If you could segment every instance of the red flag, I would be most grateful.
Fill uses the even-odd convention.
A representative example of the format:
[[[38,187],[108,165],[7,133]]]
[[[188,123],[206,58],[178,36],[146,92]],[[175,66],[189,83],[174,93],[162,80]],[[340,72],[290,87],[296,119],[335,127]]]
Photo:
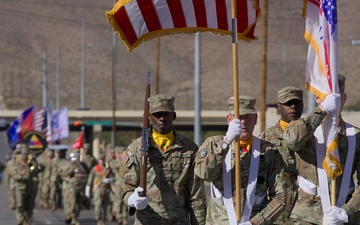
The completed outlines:
[[[81,131],[80,135],[77,140],[76,140],[72,146],[73,149],[80,149],[84,146],[83,145],[84,131]]]
[[[160,36],[179,33],[212,32],[224,35],[232,35],[232,29],[231,6],[231,0],[186,0],[129,0],[125,1],[117,1],[111,11],[106,12],[107,20],[114,30],[125,43],[129,51],[136,49],[141,42]],[[237,28],[238,38],[248,41],[255,39],[254,33],[256,22],[260,14],[259,0],[237,0]]]
[[[35,109],[34,107],[30,107],[32,108],[28,109],[26,115],[24,113],[22,120],[21,125],[20,140],[24,135],[25,133],[29,131],[34,130],[34,113]]]

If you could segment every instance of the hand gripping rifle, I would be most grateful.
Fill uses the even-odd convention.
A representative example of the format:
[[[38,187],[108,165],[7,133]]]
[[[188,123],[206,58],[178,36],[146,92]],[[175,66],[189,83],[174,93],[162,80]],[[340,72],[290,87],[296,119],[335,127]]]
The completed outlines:
[[[143,192],[142,192],[138,194],[142,197],[146,197],[147,170],[147,161],[149,142],[149,135],[150,131],[149,124],[149,104],[148,99],[150,96],[150,69],[148,69],[146,77],[146,87],[144,103],[143,123],[142,126],[142,138],[141,157],[141,161],[140,182],[140,187],[143,188]]]

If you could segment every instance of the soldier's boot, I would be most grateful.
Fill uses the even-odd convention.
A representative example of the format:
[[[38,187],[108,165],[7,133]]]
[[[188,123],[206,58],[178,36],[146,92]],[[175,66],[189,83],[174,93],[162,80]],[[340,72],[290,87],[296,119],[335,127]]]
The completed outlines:
[[[15,210],[16,207],[14,203],[10,204],[9,207],[10,209]]]
[[[97,223],[97,225],[105,225],[104,222],[104,220],[103,219],[99,219]]]
[[[109,210],[108,215],[108,221],[113,221],[114,220],[114,216],[112,212],[110,211],[112,210]]]
[[[122,225],[128,225],[128,221],[127,217],[123,217],[122,220]]]
[[[65,221],[68,225],[69,224],[71,223],[72,219],[67,217],[66,216]]]
[[[71,224],[74,225],[80,225],[78,221],[77,222],[77,218],[73,217],[71,221]]]

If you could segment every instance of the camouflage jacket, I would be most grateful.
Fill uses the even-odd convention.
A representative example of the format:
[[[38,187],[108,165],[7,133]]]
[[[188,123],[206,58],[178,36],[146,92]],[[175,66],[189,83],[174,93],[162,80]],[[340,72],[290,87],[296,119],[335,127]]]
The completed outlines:
[[[83,162],[85,163],[89,171],[97,164],[97,160],[90,154],[84,154],[84,157],[82,161]]]
[[[300,176],[303,177],[317,186],[318,184],[316,146],[315,139],[313,135],[317,127],[320,125],[326,114],[321,112],[320,108],[315,108],[313,112],[308,117],[292,122],[284,132],[283,134],[283,138],[289,150],[295,151],[296,157],[296,165]],[[322,223],[323,214],[320,197],[317,195],[312,195],[307,193],[299,188],[298,197],[291,214],[291,218],[298,220],[302,220],[313,223],[320,224]],[[354,214],[360,211],[360,189],[356,187],[355,191],[351,191],[348,196],[347,203],[342,207],[348,215],[350,220],[348,224],[352,224],[351,221],[358,216]],[[346,132],[345,123],[341,118],[338,133],[338,146],[341,164],[344,168],[348,152],[348,142]],[[360,133],[358,128],[355,128],[356,134],[356,147],[353,161],[352,176],[356,173],[359,181],[360,165]],[[339,193],[341,183],[342,175],[341,175],[336,178],[336,193]],[[329,186],[332,180],[328,179]]]
[[[282,223],[288,224],[290,220],[290,216],[291,210],[295,200],[297,193],[297,180],[298,172],[296,167],[295,156],[295,152],[289,151],[285,145],[283,141],[282,136],[283,131],[280,125],[280,121],[278,121],[276,125],[265,130],[260,136],[261,139],[269,142],[275,145],[282,157],[285,164],[284,170],[284,174],[283,178],[284,178],[286,184],[284,187],[284,192],[286,193],[285,198],[285,209],[283,212],[273,224],[284,224]]]
[[[114,174],[112,169],[111,167],[107,167],[101,166],[98,164],[97,163],[91,170],[88,177],[87,184],[85,185],[92,186],[92,190],[94,191],[99,188],[100,189],[106,189],[111,190],[111,184],[109,183],[103,183],[103,179],[106,178],[114,178]]]
[[[146,208],[137,214],[135,224],[152,224],[187,225],[205,224],[206,208],[206,197],[203,182],[194,174],[195,158],[198,147],[194,142],[174,130],[175,139],[169,148],[164,152],[156,145],[150,134],[148,151],[147,174],[147,195],[150,199]],[[125,203],[127,204],[129,196],[133,193],[134,189],[139,186],[141,163],[141,137],[133,142],[121,156],[122,163],[120,169],[121,185]]]
[[[251,220],[252,224],[272,224],[284,209],[284,200],[282,172],[283,162],[281,157],[275,147],[268,142],[261,140],[260,158],[255,195],[269,194],[261,203],[255,204],[252,209]],[[222,150],[221,146],[224,136],[214,136],[205,140],[199,150],[196,161],[195,173],[201,178],[211,183],[224,195],[222,169],[222,165],[228,150]],[[224,205],[220,205],[211,199],[208,206],[206,223],[210,225],[224,225],[229,223],[226,209]],[[243,205],[249,176],[251,153],[252,148],[249,152],[241,153],[241,179],[242,207]],[[235,181],[235,151],[233,150],[232,155],[232,181]],[[235,197],[235,182],[232,182],[232,189]],[[234,149],[233,145],[230,149]]]

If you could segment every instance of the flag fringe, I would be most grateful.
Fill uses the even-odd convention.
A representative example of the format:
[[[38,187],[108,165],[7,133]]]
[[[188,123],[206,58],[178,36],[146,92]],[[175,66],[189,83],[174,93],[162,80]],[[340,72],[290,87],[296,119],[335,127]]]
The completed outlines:
[[[325,97],[329,94],[325,93],[324,93],[320,91],[309,83],[307,81],[305,84],[305,89],[306,89],[311,92],[314,96],[319,97],[321,99],[325,99]]]

